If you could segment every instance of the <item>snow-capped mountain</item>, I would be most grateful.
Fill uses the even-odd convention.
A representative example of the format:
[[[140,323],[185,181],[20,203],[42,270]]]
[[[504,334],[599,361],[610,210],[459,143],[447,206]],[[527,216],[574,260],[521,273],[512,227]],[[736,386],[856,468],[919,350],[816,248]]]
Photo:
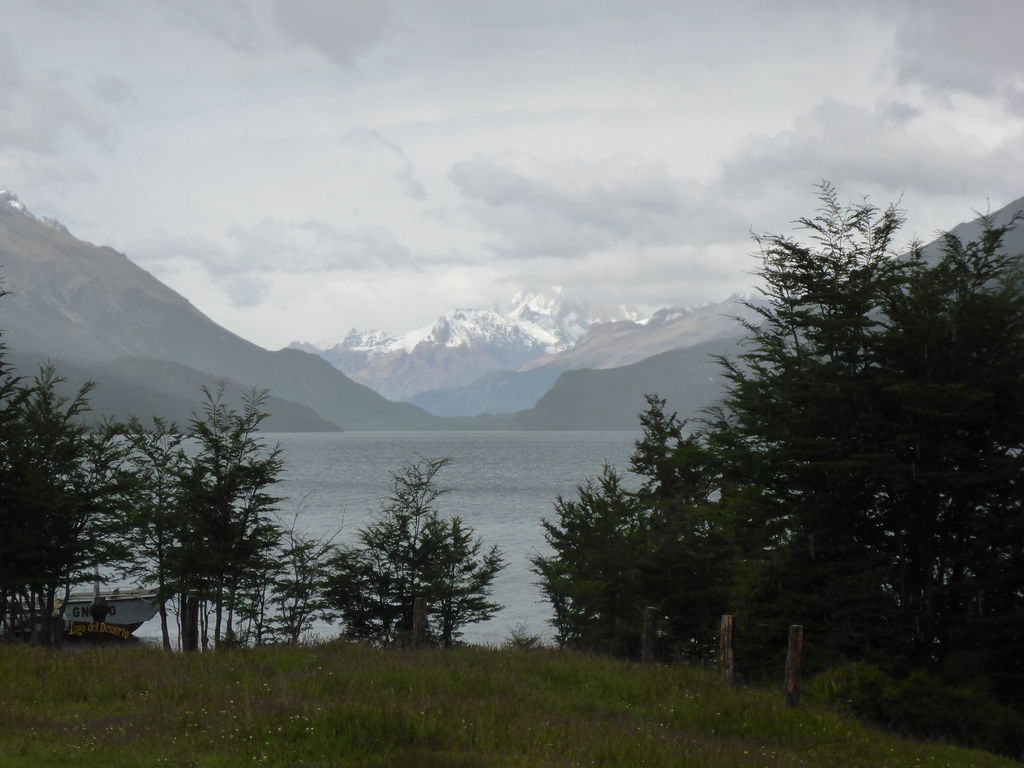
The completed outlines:
[[[14,192],[0,186],[0,206],[5,206],[27,217],[65,234],[70,234],[66,228],[60,222],[53,218],[37,216],[31,213]]]
[[[632,314],[624,310],[614,313],[592,314],[586,305],[564,299],[558,294],[518,293],[506,313],[484,309],[456,309],[440,317],[434,324],[396,336],[378,330],[361,332],[354,329],[339,343],[323,348],[304,342],[296,342],[289,346],[317,353],[346,374],[392,399],[407,399],[422,391],[463,385],[489,372],[516,368],[532,360],[572,348],[593,322],[605,319],[610,314],[622,320]]]

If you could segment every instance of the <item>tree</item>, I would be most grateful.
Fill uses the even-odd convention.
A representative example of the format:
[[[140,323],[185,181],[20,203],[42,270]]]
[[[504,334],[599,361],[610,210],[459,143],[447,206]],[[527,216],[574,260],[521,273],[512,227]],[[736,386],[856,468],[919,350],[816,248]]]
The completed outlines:
[[[268,448],[256,432],[267,414],[261,409],[267,393],[255,391],[244,397],[242,411],[237,411],[225,404],[223,384],[215,393],[203,387],[204,401],[202,417],[192,418],[188,435],[195,445],[195,454],[190,457],[181,479],[179,515],[176,534],[180,543],[174,552],[171,564],[184,599],[195,593],[209,606],[214,618],[213,643],[220,643],[226,633],[234,634],[233,624],[246,579],[265,570],[280,537],[280,531],[269,516],[278,501],[267,489],[278,481],[282,466],[279,447]],[[202,633],[204,645],[208,642],[208,629]]]
[[[748,627],[759,628],[762,641],[779,644],[788,623],[804,623],[816,639],[807,663],[817,668],[850,659],[873,659],[897,671],[922,667],[944,670],[965,666],[1005,690],[1021,690],[1021,666],[999,664],[1024,650],[1006,622],[1020,621],[1024,580],[1020,555],[1024,545],[1019,496],[1024,458],[1024,296],[1020,258],[1000,252],[1007,228],[987,219],[979,242],[966,244],[947,234],[940,255],[925,254],[916,245],[906,258],[894,253],[893,240],[904,218],[894,205],[881,211],[867,203],[842,207],[832,186],[822,186],[818,215],[798,222],[809,243],[771,234],[759,239],[767,304],[760,308],[763,324],[748,324],[747,347],[738,359],[724,361],[730,388],[709,422],[710,441],[721,448],[728,482],[740,490],[729,497],[729,514],[757,533],[740,556],[735,596]],[[744,645],[761,656],[756,641]]]
[[[312,536],[298,530],[298,520],[302,505],[299,505],[290,523],[282,528],[282,539],[276,559],[278,567],[272,574],[269,602],[274,612],[270,622],[275,637],[289,644],[297,644],[318,619],[328,621],[334,618],[327,595],[330,562],[337,556],[338,550],[334,543],[336,535],[325,538]],[[258,632],[255,639],[257,643],[262,639]]]
[[[53,607],[66,600],[73,585],[92,580],[95,565],[124,559],[119,520],[127,499],[123,446],[109,425],[91,431],[80,419],[88,410],[88,384],[68,399],[57,392],[62,381],[50,365],[43,366],[32,382],[25,384],[8,379],[4,406],[2,466],[0,470],[0,508],[3,514],[3,559],[5,618],[8,630],[24,624],[32,640],[56,645],[63,634],[63,622],[53,618]]]
[[[639,490],[626,490],[621,477],[607,465],[598,479],[578,487],[576,499],[558,498],[555,503],[556,519],[541,521],[552,554],[533,558],[534,571],[540,576],[542,590],[554,607],[556,639],[563,646],[603,651],[629,657],[638,656],[645,607],[656,606],[661,614],[659,641],[663,656],[707,658],[716,642],[717,618],[725,605],[727,564],[721,553],[729,550],[720,505],[713,499],[719,488],[714,456],[704,447],[698,434],[685,434],[686,425],[665,409],[666,402],[655,395],[646,395],[647,407],[640,417],[644,435],[636,442],[630,469],[643,480]]]
[[[639,649],[643,612],[654,596],[646,593],[642,572],[649,556],[646,514],[635,496],[623,488],[621,477],[607,464],[597,480],[588,480],[578,487],[576,499],[557,498],[554,504],[556,519],[541,521],[552,555],[536,555],[532,560],[534,570],[540,578],[541,590],[554,608],[553,626],[559,646],[605,652],[635,658]]]
[[[131,570],[144,583],[155,585],[159,612],[163,647],[169,650],[171,646],[168,620],[167,603],[181,590],[173,579],[171,564],[173,554],[180,545],[181,482],[188,462],[183,446],[185,435],[174,424],[155,417],[150,428],[133,418],[125,427],[125,436],[132,443],[128,461],[134,481],[134,492],[130,511],[128,535],[134,562]]]
[[[376,521],[359,531],[359,545],[343,549],[333,561],[328,592],[332,604],[344,619],[346,636],[386,645],[402,641],[413,632],[413,599],[424,596],[428,604],[428,633],[445,648],[457,642],[462,626],[487,619],[501,607],[488,599],[495,576],[505,565],[497,546],[484,551],[482,541],[457,517],[442,519],[435,502],[446,491],[435,486],[435,475],[451,461],[447,459],[422,459],[393,475],[393,493],[382,506]]]
[[[790,622],[805,623],[821,638],[813,650],[827,656],[862,654],[877,643],[881,617],[885,615],[885,533],[872,509],[880,492],[878,436],[885,428],[879,396],[877,349],[887,328],[881,306],[885,296],[901,288],[907,266],[894,256],[893,239],[903,221],[903,213],[893,205],[881,212],[867,202],[843,208],[832,186],[822,186],[818,213],[797,223],[809,236],[809,243],[771,234],[759,238],[766,303],[748,305],[762,316],[761,324],[747,322],[746,350],[735,360],[722,360],[729,385],[717,423],[716,443],[730,446],[735,480],[746,491],[736,496],[731,512],[758,533],[744,560],[744,588],[737,597],[749,626],[763,625],[766,642],[776,642]]]

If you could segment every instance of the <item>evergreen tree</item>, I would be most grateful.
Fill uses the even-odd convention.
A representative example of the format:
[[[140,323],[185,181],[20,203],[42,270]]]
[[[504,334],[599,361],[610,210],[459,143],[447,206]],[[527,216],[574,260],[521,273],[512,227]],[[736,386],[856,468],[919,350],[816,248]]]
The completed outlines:
[[[53,607],[65,601],[73,586],[91,580],[97,563],[110,563],[124,558],[119,519],[126,500],[126,479],[122,470],[123,446],[109,426],[90,431],[79,418],[88,412],[88,384],[68,399],[57,392],[62,381],[51,366],[43,366],[31,383],[12,383],[4,409],[2,471],[0,475],[0,508],[3,514],[3,553],[5,617],[8,629],[21,625],[27,626],[31,640],[56,645],[63,634],[63,622],[53,617]]]
[[[886,534],[874,509],[880,491],[878,469],[885,459],[879,452],[878,437],[885,424],[879,411],[878,346],[887,326],[881,308],[884,297],[901,286],[905,265],[895,257],[893,239],[904,219],[895,205],[881,211],[866,202],[843,208],[832,186],[822,185],[817,215],[797,220],[810,242],[774,235],[759,238],[766,303],[748,305],[761,315],[762,323],[745,323],[749,335],[739,360],[723,360],[729,385],[716,425],[727,434],[713,437],[718,444],[732,447],[728,459],[740,473],[732,478],[742,489],[732,500],[732,514],[756,531],[744,556],[739,602],[749,626],[764,628],[767,642],[777,644],[789,623],[804,623],[819,639],[810,654],[861,656],[873,646],[889,601],[884,588]],[[764,649],[747,645],[753,655],[765,657]]]
[[[268,488],[279,480],[282,464],[279,447],[268,448],[256,432],[267,414],[261,409],[267,394],[254,391],[244,399],[242,410],[238,412],[224,403],[224,389],[222,385],[215,393],[203,388],[205,400],[202,416],[192,419],[188,435],[194,443],[196,452],[190,458],[182,476],[177,535],[181,545],[173,552],[172,565],[184,598],[191,594],[199,594],[213,616],[213,643],[220,643],[224,635],[235,635],[233,623],[248,580],[267,569],[280,536],[279,530],[269,516],[279,499],[269,494]],[[209,628],[201,634],[205,645],[209,639]]]
[[[607,464],[599,477],[578,487],[575,499],[560,497],[555,500],[555,518],[542,520],[545,538],[553,554],[535,556],[532,560],[542,591],[554,608],[553,626],[559,646],[611,653],[626,657],[636,657],[639,652],[644,610],[656,600],[645,590],[644,574],[650,555],[647,515],[635,496],[623,487],[621,477]]]
[[[660,612],[659,646],[664,657],[708,658],[716,643],[717,620],[725,605],[729,545],[720,503],[720,484],[714,455],[707,450],[699,434],[685,435],[686,425],[665,410],[666,401],[654,395],[646,395],[647,407],[640,417],[644,435],[636,443],[630,469],[643,479],[639,490],[626,490],[618,473],[606,466],[599,478],[578,487],[576,499],[557,498],[555,505],[556,519],[541,521],[552,554],[533,558],[534,571],[540,576],[542,591],[554,607],[556,639],[563,646],[603,651],[629,657],[638,656],[644,611],[651,605]]]
[[[930,257],[914,248],[908,257],[896,257],[891,244],[903,217],[893,206],[881,212],[867,204],[843,207],[826,184],[817,217],[799,220],[809,244],[774,235],[762,239],[762,272],[767,300],[761,325],[749,324],[748,346],[736,361],[725,361],[730,384],[726,398],[709,421],[709,435],[728,465],[729,514],[754,532],[741,552],[735,595],[746,626],[765,644],[745,638],[749,659],[766,657],[767,646],[781,647],[787,623],[802,623],[815,640],[806,661],[813,669],[849,659],[872,659],[897,671],[928,666],[991,679],[1005,691],[1021,690],[1020,664],[998,664],[998,657],[1017,659],[1022,648],[1009,623],[1020,619],[1023,578],[1019,553],[1024,549],[1019,498],[1024,440],[1022,401],[1024,304],[1019,256],[1000,252],[1006,229],[986,220],[981,240],[966,244],[946,235],[942,256]]]
[[[329,621],[334,618],[327,595],[330,563],[339,553],[334,543],[334,536],[325,538],[309,535],[298,530],[299,514],[297,510],[289,525],[283,527],[281,544],[275,560],[277,566],[269,575],[270,585],[269,606],[274,614],[266,622],[263,616],[254,616],[255,642],[259,643],[262,639],[263,624],[268,624],[275,637],[288,644],[297,644],[312,628],[315,620]],[[252,601],[254,606],[263,607],[263,601]]]
[[[447,647],[455,643],[463,626],[489,618],[501,607],[488,599],[495,576],[505,565],[497,546],[484,551],[482,542],[457,516],[447,521],[441,517],[435,501],[447,491],[436,486],[435,477],[450,459],[425,459],[405,467],[401,473],[393,475],[393,495],[384,503],[376,520],[359,532],[359,545],[343,549],[333,561],[328,595],[344,621],[346,636],[386,645],[406,640],[413,630],[413,604],[416,597],[424,597],[428,603],[428,631],[436,641]]]
[[[188,461],[183,445],[186,436],[173,424],[156,417],[149,428],[133,417],[123,430],[131,444],[129,464],[134,482],[131,509],[126,521],[129,527],[127,533],[134,561],[130,571],[144,584],[154,584],[159,613],[163,648],[170,650],[171,646],[167,605],[181,590],[173,576],[171,565],[174,553],[180,545],[181,483]]]

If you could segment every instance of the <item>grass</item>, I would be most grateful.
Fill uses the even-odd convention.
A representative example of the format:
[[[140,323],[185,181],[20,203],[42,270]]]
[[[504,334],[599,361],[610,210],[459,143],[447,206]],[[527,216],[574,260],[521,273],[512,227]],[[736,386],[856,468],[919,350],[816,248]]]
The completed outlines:
[[[816,707],[786,708],[777,691],[727,689],[712,673],[684,666],[641,666],[612,659],[545,650],[515,651],[470,648],[447,651],[384,651],[338,644],[303,648],[267,648],[187,655],[124,647],[57,652],[18,646],[0,646],[0,766],[161,766],[217,768],[232,766],[381,766],[467,768],[487,766],[763,766],[896,767],[1011,766],[1019,764],[987,753],[907,740],[875,731],[839,713]]]

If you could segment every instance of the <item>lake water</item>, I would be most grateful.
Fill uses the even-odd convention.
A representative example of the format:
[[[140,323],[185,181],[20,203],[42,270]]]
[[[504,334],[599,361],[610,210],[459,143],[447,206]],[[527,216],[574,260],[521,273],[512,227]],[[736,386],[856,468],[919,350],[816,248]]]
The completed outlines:
[[[298,510],[298,529],[323,537],[340,530],[336,543],[355,543],[359,529],[368,523],[392,489],[391,475],[421,458],[452,458],[452,462],[437,475],[437,486],[449,490],[437,502],[443,516],[459,515],[488,546],[498,544],[509,564],[494,581],[493,599],[505,607],[490,620],[465,628],[464,639],[473,643],[498,644],[521,624],[531,633],[551,637],[549,604],[543,601],[529,562],[531,555],[548,552],[539,520],[553,517],[553,502],[557,496],[574,497],[576,486],[599,474],[605,462],[625,473],[638,432],[345,432],[266,435],[268,443],[279,442],[285,463],[284,480],[272,489],[285,499],[280,506],[282,517],[288,519]],[[139,636],[159,635],[156,620],[139,629]],[[316,628],[318,633],[327,637],[339,631],[327,625]]]

